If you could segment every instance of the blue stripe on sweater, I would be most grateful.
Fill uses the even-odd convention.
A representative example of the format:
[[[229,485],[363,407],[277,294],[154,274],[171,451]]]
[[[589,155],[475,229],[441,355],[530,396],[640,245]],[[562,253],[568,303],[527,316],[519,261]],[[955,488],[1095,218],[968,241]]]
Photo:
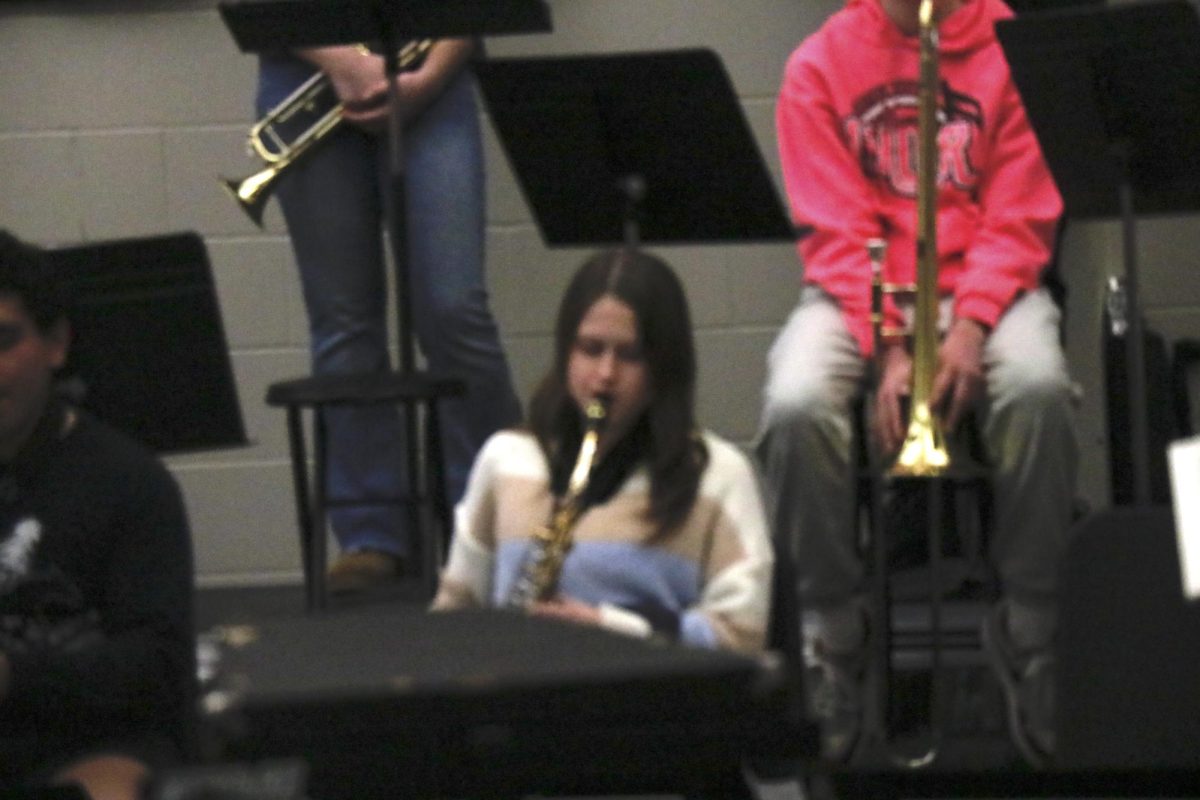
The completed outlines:
[[[715,646],[715,637],[706,619],[700,614],[684,614],[685,610],[696,604],[699,598],[699,565],[668,551],[622,542],[577,542],[565,561],[559,585],[563,594],[593,605],[607,603],[639,613],[654,624],[663,619],[680,620],[673,634],[690,643],[702,646]],[[529,541],[504,541],[498,549],[492,602],[501,606],[509,593],[530,548]]]

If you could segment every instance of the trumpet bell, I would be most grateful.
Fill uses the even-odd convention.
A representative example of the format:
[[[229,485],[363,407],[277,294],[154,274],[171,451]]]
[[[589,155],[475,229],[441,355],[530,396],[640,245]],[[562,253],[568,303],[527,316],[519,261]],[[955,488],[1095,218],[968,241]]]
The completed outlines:
[[[259,228],[263,228],[263,213],[274,183],[280,172],[278,168],[272,166],[239,180],[233,179],[221,178],[220,182],[243,210]]]

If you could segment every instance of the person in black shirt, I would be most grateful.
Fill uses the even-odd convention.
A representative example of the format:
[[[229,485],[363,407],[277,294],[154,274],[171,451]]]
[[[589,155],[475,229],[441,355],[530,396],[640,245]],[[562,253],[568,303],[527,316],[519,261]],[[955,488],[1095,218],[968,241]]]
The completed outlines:
[[[153,768],[186,754],[195,678],[192,609],[192,556],[189,530],[179,490],[162,463],[138,444],[64,401],[55,390],[55,376],[68,353],[70,330],[60,290],[43,252],[0,230],[0,788],[75,784],[91,798],[136,798]]]

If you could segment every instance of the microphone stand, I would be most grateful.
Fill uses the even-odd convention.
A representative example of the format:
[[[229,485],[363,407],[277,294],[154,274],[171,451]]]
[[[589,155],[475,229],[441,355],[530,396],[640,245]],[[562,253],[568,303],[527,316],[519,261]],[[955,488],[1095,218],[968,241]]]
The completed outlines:
[[[388,86],[388,122],[387,129],[388,173],[387,190],[390,196],[385,204],[385,221],[392,244],[392,252],[395,265],[395,294],[399,351],[399,373],[407,376],[415,373],[415,350],[412,320],[411,283],[407,229],[406,154],[404,139],[405,120],[403,102],[398,84],[401,68],[399,55],[401,38],[389,15],[381,13],[379,21],[385,73]],[[402,415],[405,439],[405,464],[410,482],[420,469],[417,439],[419,434],[416,414],[412,410]],[[407,504],[410,530],[420,530],[419,513],[414,502]]]
[[[404,107],[398,83],[401,72],[399,54],[400,38],[395,28],[385,17],[380,22],[385,73],[388,84],[388,101],[389,109],[387,131],[389,204],[386,222],[396,265],[397,328],[399,337],[399,358],[400,372],[413,372],[415,359],[410,306],[411,306],[407,227],[406,178],[404,135]]]

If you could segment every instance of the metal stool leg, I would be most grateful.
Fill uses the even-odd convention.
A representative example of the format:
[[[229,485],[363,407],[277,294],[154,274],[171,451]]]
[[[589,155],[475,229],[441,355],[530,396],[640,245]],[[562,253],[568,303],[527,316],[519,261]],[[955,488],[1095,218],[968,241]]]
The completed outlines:
[[[311,512],[307,456],[301,418],[302,414],[299,406],[289,405],[286,410],[288,435],[291,458],[292,475],[299,533],[302,564],[306,591],[306,600],[311,610],[311,589],[313,578],[313,549],[314,535]]]
[[[945,486],[945,478],[936,477],[927,479],[929,529],[928,533],[930,597],[931,657],[930,676],[930,744],[926,754],[908,765],[915,767],[927,766],[937,758],[942,743],[944,719],[939,685],[941,681],[943,648],[942,582],[945,570],[943,561],[944,515],[943,491]]]
[[[988,571],[984,536],[983,510],[981,506],[980,493],[983,488],[981,481],[958,482],[954,487],[956,528],[966,560],[966,570],[967,580],[982,584],[986,583]]]
[[[432,597],[435,592],[451,525],[451,513],[447,501],[440,429],[440,418],[437,398],[432,398],[428,401],[426,423],[426,497],[429,503],[430,513],[427,518],[429,522],[424,533],[425,560],[423,577],[427,594]]]
[[[887,541],[884,518],[884,480],[875,447],[867,443],[869,479],[868,522],[870,533],[870,544],[874,565],[871,588],[871,606],[869,640],[871,646],[870,693],[871,701],[866,704],[864,722],[864,739],[880,743],[888,741],[888,715],[892,680],[891,657],[892,648],[891,597],[887,564]]]
[[[301,422],[301,410],[296,406],[288,406],[287,411],[287,425],[293,484],[298,526],[300,534],[300,542],[302,562],[306,584],[309,578],[311,539],[311,528],[309,514],[308,476],[306,461],[306,451]]]
[[[327,593],[326,582],[328,525],[327,516],[327,487],[326,483],[327,433],[323,406],[317,405],[314,409],[314,484],[310,514],[311,543],[308,588],[308,610],[313,611],[324,610],[327,606]]]

